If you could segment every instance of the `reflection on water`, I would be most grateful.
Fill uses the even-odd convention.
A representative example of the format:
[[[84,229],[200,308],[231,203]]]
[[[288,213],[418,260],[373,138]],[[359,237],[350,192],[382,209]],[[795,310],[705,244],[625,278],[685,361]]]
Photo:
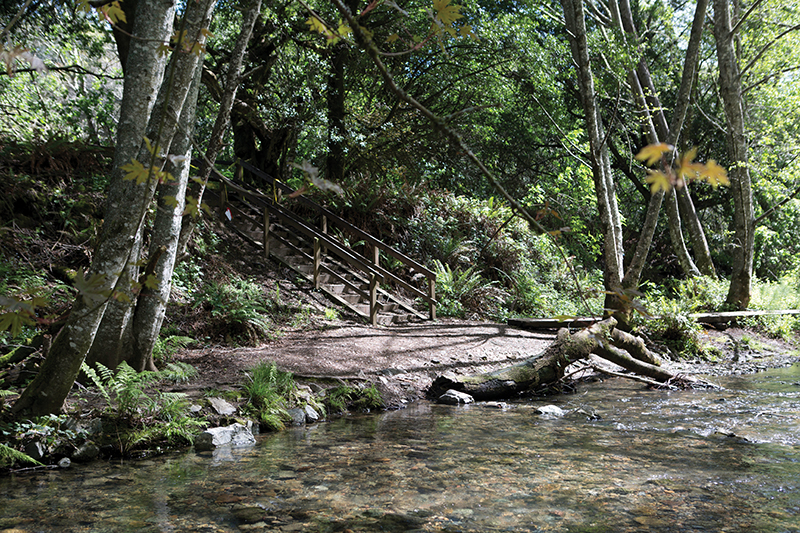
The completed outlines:
[[[796,368],[725,380],[725,391],[661,392],[644,390],[637,384],[616,380],[586,385],[576,394],[548,399],[566,409],[581,409],[563,419],[543,420],[533,413],[534,403],[521,403],[504,410],[475,406],[457,408],[422,403],[401,411],[346,419],[262,437],[257,447],[196,454],[192,452],[141,462],[104,464],[0,479],[0,527],[24,531],[437,531],[448,532],[527,531],[800,532],[800,374]]]

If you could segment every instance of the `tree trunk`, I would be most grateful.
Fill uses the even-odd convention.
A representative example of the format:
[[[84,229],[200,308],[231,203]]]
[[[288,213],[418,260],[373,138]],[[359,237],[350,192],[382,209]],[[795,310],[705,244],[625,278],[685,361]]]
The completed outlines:
[[[99,302],[84,302],[88,295],[83,294],[79,298],[66,324],[56,339],[39,373],[14,405],[13,411],[41,415],[59,412],[76,378],[94,339],[108,302],[108,297]],[[157,180],[152,179],[143,183],[127,182],[133,188],[126,197],[112,196],[112,191],[121,191],[124,187],[111,187],[107,213],[90,272],[99,276],[99,289],[111,293],[118,290],[120,276],[130,263],[137,234],[141,231],[144,216],[152,200]],[[151,115],[148,130],[153,147],[158,147],[159,153],[168,153],[180,110],[183,106],[199,59],[197,55],[176,50],[172,55],[170,64],[175,63],[175,68],[162,86]],[[141,56],[144,65],[157,60],[158,55],[155,51],[161,36],[160,32],[154,40],[154,28],[162,29],[166,14],[171,16],[172,4],[157,1],[140,0],[135,24],[140,38],[132,40],[128,64],[129,70],[133,66],[135,51],[141,46],[152,51]],[[206,38],[199,30],[207,27],[214,3],[208,0],[205,5],[194,2],[189,3],[186,12],[188,39],[204,44]],[[159,161],[153,159],[140,137],[136,141],[140,146],[136,159],[146,168],[160,165]],[[151,78],[125,78],[125,90],[138,83],[151,83],[157,73],[151,68]],[[123,100],[140,112],[150,108],[145,102]],[[133,145],[134,141],[120,133],[119,150]],[[122,172],[116,169],[112,183],[122,180]],[[134,113],[130,113],[132,123]]]
[[[604,283],[608,291],[620,291],[623,274],[623,254],[621,221],[616,198],[615,189],[603,124],[597,101],[589,58],[587,38],[582,0],[561,0],[570,41],[573,59],[577,67],[580,94],[583,106],[589,140],[591,161],[600,218],[604,236]]]
[[[217,156],[223,145],[224,134],[230,122],[231,113],[242,76],[241,70],[245,53],[252,34],[255,23],[260,13],[261,0],[253,0],[242,21],[242,29],[234,46],[227,73],[225,88],[220,97],[220,105],[209,142],[201,168],[199,179],[201,185],[195,193],[198,205],[202,202],[206,184],[210,175]],[[197,219],[193,217],[186,217],[183,221],[178,242],[177,257],[182,257],[197,223]]]
[[[751,180],[749,172],[748,149],[745,132],[744,106],[731,22],[728,0],[714,0],[714,33],[716,44],[720,91],[727,123],[727,146],[729,158],[731,162],[729,176],[734,204],[734,239],[733,270],[726,302],[739,309],[746,309],[750,301],[753,270],[755,221]]]
[[[171,283],[178,247],[178,242],[182,224],[186,189],[189,177],[193,135],[201,73],[201,68],[196,68],[194,80],[180,117],[180,127],[171,151],[186,158],[174,164],[168,163],[167,168],[176,180],[159,185],[157,207],[148,255],[152,268],[149,263],[144,276],[152,275],[158,284],[154,289],[144,284],[137,299],[131,327],[132,349],[128,362],[136,371],[157,370],[152,358],[152,352],[160,332],[171,290]]]
[[[469,394],[476,400],[488,400],[513,397],[525,392],[530,392],[544,385],[553,383],[561,379],[567,366],[592,354],[606,359],[635,373],[655,380],[656,384],[708,385],[703,382],[677,376],[661,368],[659,358],[647,349],[642,339],[616,329],[617,321],[613,318],[609,318],[570,335],[567,329],[559,330],[556,341],[541,353],[513,366],[489,373],[467,376],[460,376],[450,373],[437,377],[427,392],[428,399],[437,399],[448,390],[452,389]]]
[[[616,324],[615,319],[611,318],[584,329],[571,336],[566,328],[559,329],[556,341],[544,351],[528,359],[517,365],[494,372],[470,376],[460,376],[450,373],[437,377],[432,384],[427,393],[428,398],[435,399],[451,388],[469,394],[478,400],[485,400],[501,398],[508,398],[523,392],[532,390],[542,385],[556,382],[564,376],[564,370],[573,362],[588,357],[597,346],[597,338],[607,332],[611,324]]]

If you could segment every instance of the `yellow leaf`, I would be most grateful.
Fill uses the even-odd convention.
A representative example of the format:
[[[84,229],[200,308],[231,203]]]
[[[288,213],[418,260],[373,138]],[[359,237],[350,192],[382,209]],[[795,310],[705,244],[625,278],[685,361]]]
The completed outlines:
[[[458,32],[459,36],[463,38],[470,37],[473,39],[477,40],[478,36],[472,31],[472,27],[469,25],[463,25]]]
[[[165,57],[171,50],[170,46],[165,43],[163,43],[157,47],[157,55],[160,57]]]
[[[145,279],[144,281],[144,285],[146,288],[153,289],[157,289],[159,285],[159,284],[158,280],[156,276],[152,274],[148,274]]]
[[[134,160],[130,163],[119,168],[127,173],[123,179],[128,180],[135,180],[137,184],[141,184],[147,182],[149,178],[151,169],[153,170],[153,173],[157,175],[158,171],[153,167],[150,169],[145,169],[139,161]]]
[[[386,42],[391,43],[393,43],[399,40],[399,35],[396,33],[387,37]]]
[[[166,205],[173,208],[174,209],[178,207],[178,201],[176,197],[174,196],[165,196],[163,200],[165,205]]]
[[[663,154],[673,150],[673,146],[663,143],[653,144],[644,147],[635,157],[637,160],[645,162],[647,165],[651,166],[660,161]]]
[[[119,1],[115,1],[99,8],[98,8],[112,23],[127,22],[126,17],[124,12],[120,6]]]
[[[715,160],[709,160],[704,170],[700,172],[700,177],[709,183],[713,187],[715,188],[720,185],[728,186],[730,183],[725,169],[717,164]]]
[[[433,7],[435,14],[435,19],[442,23],[445,28],[452,28],[453,23],[457,20],[464,17],[459,12],[462,6],[458,5],[450,5],[451,0],[433,0]]]
[[[672,186],[670,179],[661,171],[649,171],[646,181],[651,187],[651,192],[655,194],[662,190],[666,192],[670,190]]]

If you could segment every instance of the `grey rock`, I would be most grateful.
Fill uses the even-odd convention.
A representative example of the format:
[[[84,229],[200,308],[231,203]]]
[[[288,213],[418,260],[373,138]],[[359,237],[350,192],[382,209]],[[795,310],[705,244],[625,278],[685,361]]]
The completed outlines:
[[[319,414],[314,408],[309,405],[304,406],[305,416],[306,423],[314,423],[320,420],[321,416]]]
[[[208,399],[211,406],[218,414],[223,416],[227,416],[235,414],[237,410],[236,407],[231,404],[225,400],[221,398],[214,397]]]
[[[198,451],[212,450],[221,446],[232,446],[237,447],[254,445],[256,441],[252,433],[251,429],[244,425],[235,423],[229,426],[210,428],[201,433],[195,440],[195,449]]]
[[[287,411],[291,418],[291,425],[296,426],[301,426],[305,425],[306,421],[306,413],[304,409],[294,408]]]
[[[75,450],[71,457],[72,461],[79,462],[88,462],[97,458],[100,452],[99,447],[94,443],[90,441],[86,441]]]
[[[471,395],[458,391],[450,389],[439,397],[437,401],[440,403],[451,405],[457,405],[473,403],[474,399]]]
[[[193,404],[189,406],[189,413],[193,415],[199,414],[202,411],[203,407],[197,404]]]
[[[64,457],[58,461],[58,466],[61,468],[66,468],[70,467],[71,463],[70,459],[66,457]]]
[[[24,453],[37,461],[41,461],[47,452],[46,448],[44,444],[38,441],[32,441],[25,446]]]
[[[484,407],[498,409],[506,409],[509,407],[507,403],[503,402],[489,401],[482,404]]]
[[[535,408],[535,412],[540,415],[544,418],[551,418],[549,419],[561,418],[569,412],[554,405],[546,405]]]

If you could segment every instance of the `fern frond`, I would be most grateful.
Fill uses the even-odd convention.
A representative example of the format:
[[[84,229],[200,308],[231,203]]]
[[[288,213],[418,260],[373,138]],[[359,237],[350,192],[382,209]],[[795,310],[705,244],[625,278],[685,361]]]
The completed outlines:
[[[84,362],[81,367],[82,372],[91,379],[92,382],[101,393],[106,401],[107,407],[110,407],[112,403],[111,397],[103,381],[96,371]],[[102,369],[108,370],[102,365],[98,363],[96,365]]]
[[[39,466],[43,464],[24,453],[2,443],[0,443],[0,467],[10,466],[17,462],[25,462]]]
[[[191,364],[180,362],[173,362],[167,364],[165,368],[159,372],[160,378],[179,383],[185,383],[198,376],[199,372]]]

